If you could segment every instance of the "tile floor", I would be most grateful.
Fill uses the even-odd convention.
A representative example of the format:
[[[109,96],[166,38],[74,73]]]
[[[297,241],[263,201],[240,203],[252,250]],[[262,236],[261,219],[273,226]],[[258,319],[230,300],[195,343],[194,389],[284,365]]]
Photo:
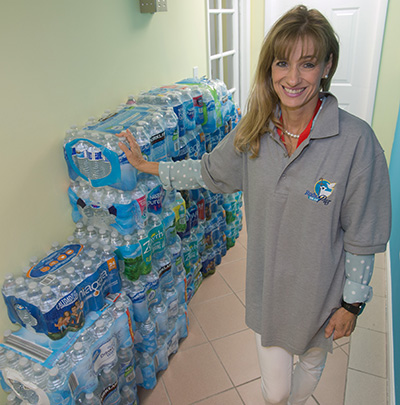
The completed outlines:
[[[191,404],[208,405],[264,405],[260,389],[260,375],[253,332],[247,328],[244,321],[245,303],[245,282],[246,232],[243,227],[235,247],[229,250],[215,274],[205,279],[189,305],[189,336],[181,342],[178,352],[170,357],[170,363],[168,369],[158,374],[158,384],[152,391],[139,388],[140,405],[187,405]],[[386,328],[385,321],[386,291],[384,254],[377,256],[375,271],[372,282],[375,297],[359,319],[357,328],[351,338],[343,338],[334,342],[333,354],[328,355],[326,369],[314,394],[305,405],[382,405],[387,403],[386,394]]]

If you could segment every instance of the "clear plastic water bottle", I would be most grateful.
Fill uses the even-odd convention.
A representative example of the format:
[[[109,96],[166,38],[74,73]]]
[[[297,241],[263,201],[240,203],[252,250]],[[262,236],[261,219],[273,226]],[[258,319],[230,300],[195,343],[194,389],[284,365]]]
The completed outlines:
[[[195,112],[195,119],[196,125],[202,125],[204,122],[203,100],[203,95],[199,87],[200,86],[195,86],[191,86],[191,94],[193,101]]]
[[[178,314],[178,295],[176,289],[173,287],[169,287],[162,290],[164,301],[167,307],[168,313],[168,319],[171,320],[171,319],[176,320],[176,318]]]
[[[157,348],[156,336],[156,332],[155,325],[150,316],[145,322],[141,323],[137,330],[139,338],[137,345],[137,349],[140,351],[150,353],[154,353]]]
[[[175,282],[175,287],[177,294],[178,300],[178,304],[181,305],[187,302],[186,284],[187,284],[186,276],[186,272],[183,266],[183,264],[180,264],[177,268],[177,272],[174,276]]]
[[[153,359],[151,355],[149,353],[145,352],[141,353],[139,365],[141,372],[143,380],[142,384],[145,389],[153,389],[156,385],[157,381],[156,376],[156,372]]]
[[[157,116],[153,116],[150,120],[149,124],[151,125],[150,139],[152,150],[152,159],[158,162],[166,160],[167,156],[167,151],[165,137],[165,125],[162,119]]]
[[[134,386],[135,382],[135,372],[134,361],[135,361],[132,343],[130,346],[123,347],[119,349],[118,354],[118,379],[120,390],[125,386]]]
[[[93,392],[97,386],[98,382],[96,374],[94,373],[91,355],[88,348],[85,347],[82,342],[75,343],[70,351],[70,356],[72,364],[72,370],[78,382],[77,388],[73,391],[74,396],[78,396],[82,391],[87,392]]]
[[[182,100],[186,115],[185,116],[185,126],[186,130],[192,130],[194,129],[196,124],[195,119],[195,111],[192,97],[190,89],[186,88],[187,89],[180,89],[179,91],[181,94]]]
[[[68,405],[73,404],[73,401],[71,397],[71,392],[68,385],[68,381],[65,374],[57,367],[59,366],[55,366],[48,371],[47,392],[51,403],[57,404]]]
[[[131,235],[125,235],[124,240],[122,244],[119,249],[119,251],[123,258],[124,265],[123,272],[128,279],[132,281],[138,280],[141,274],[142,252],[141,246],[135,234]]]
[[[180,339],[184,338],[188,336],[188,321],[187,310],[185,304],[183,305],[179,305],[177,321],[176,322],[176,326],[178,334]]]
[[[77,222],[75,225],[75,229],[73,233],[73,237],[74,236],[76,240],[78,240],[86,236],[86,233],[84,224],[81,222]]]
[[[121,404],[128,405],[137,405],[137,396],[135,392],[130,386],[126,385],[122,387],[121,392]]]
[[[16,283],[16,281],[13,275],[14,274],[9,273],[5,275],[5,279],[2,287],[2,291],[5,296],[7,296],[14,295],[15,291]]]
[[[148,216],[146,227],[150,240],[152,255],[153,259],[164,256],[166,245],[166,241],[164,227],[161,219],[158,215],[150,214]]]
[[[25,357],[21,357],[18,362],[17,370],[18,370],[27,381],[31,379],[33,375],[33,371],[32,364],[29,360],[29,359]]]
[[[56,304],[58,300],[56,295],[52,290],[50,286],[44,286],[42,289],[42,294],[40,300],[40,308],[42,312],[42,313],[46,313],[50,311]]]
[[[168,367],[168,357],[167,338],[167,334],[162,335],[158,336],[157,341],[157,350],[155,354],[155,359],[158,360],[154,363],[158,366],[156,366],[156,372],[158,372],[162,370],[166,370]]]
[[[141,276],[141,280],[145,287],[147,298],[147,303],[149,308],[161,302],[162,298],[160,283],[159,277],[157,271],[152,270],[147,274]]]
[[[14,291],[15,295],[17,298],[26,299],[28,289],[24,278],[22,277],[18,277],[15,281],[15,287]]]
[[[61,370],[67,377],[71,371],[72,363],[70,357],[68,353],[61,353],[57,360],[56,364],[60,371]]]
[[[73,283],[71,282],[69,278],[64,278],[61,280],[60,293],[60,298],[64,297],[73,291],[75,287]]]
[[[36,385],[44,390],[46,389],[46,387],[48,379],[48,373],[45,367],[37,363],[33,364],[33,369],[32,380]]]
[[[89,393],[85,393],[81,400],[80,405],[101,405],[101,402],[99,398],[92,392],[87,392]]]
[[[75,287],[79,285],[82,280],[81,276],[80,275],[73,266],[69,266],[65,271],[66,277],[69,278],[69,279]]]
[[[167,153],[168,157],[177,157],[179,154],[179,134],[178,117],[174,112],[172,107],[168,107],[164,115],[165,126],[166,130],[166,139]]]
[[[97,241],[98,237],[98,234],[94,226],[90,225],[88,226],[87,226],[85,238],[87,239],[87,243],[90,244],[91,244]]]
[[[113,372],[111,368],[107,367],[101,371],[99,381],[101,389],[101,401],[103,405],[117,405],[121,404],[121,397],[119,391],[118,379],[117,375]]]
[[[132,301],[134,321],[138,322],[144,322],[149,316],[149,312],[147,302],[146,291],[145,287],[141,281],[137,279],[137,281],[132,282],[130,290],[127,293]]]
[[[201,125],[197,125],[195,129],[194,128],[194,133],[199,144],[199,159],[207,152],[207,148],[205,134],[203,129]]]
[[[151,312],[151,314],[156,326],[156,330],[157,336],[159,336],[167,333],[168,323],[168,309],[164,302],[160,302],[159,304],[153,306]]]
[[[151,267],[152,259],[152,253],[151,240],[148,234],[148,228],[144,228],[138,229],[136,233],[137,238],[141,246],[142,251],[143,265],[141,272],[142,275],[148,274],[151,270],[152,266]],[[147,224],[147,220],[146,218],[145,224]]]
[[[168,286],[173,286],[174,283],[172,271],[171,257],[165,252],[163,256],[154,258],[152,266],[153,266],[153,270],[157,272],[159,276],[160,284],[161,288],[164,288]]]
[[[132,344],[132,338],[130,332],[129,326],[128,317],[124,303],[119,300],[112,306],[112,312],[114,320],[112,325],[116,342],[117,347],[122,348]]]
[[[150,161],[152,158],[152,146],[150,138],[150,134],[146,131],[145,127],[141,125],[136,126],[130,127],[130,130],[139,145],[142,154],[145,159]]]
[[[181,96],[180,92],[172,91],[165,94],[168,98],[169,104],[173,109],[178,119],[178,123],[179,137],[183,137],[186,131],[185,126],[185,111],[181,97]]]
[[[98,232],[98,237],[97,242],[102,246],[108,246],[110,243],[110,236],[107,230],[103,228],[100,228]]]
[[[200,156],[200,142],[198,138],[193,130],[187,130],[185,135],[187,142],[187,146],[189,154],[189,158],[196,160],[198,160]]]
[[[19,405],[21,404],[21,400],[13,393],[10,393],[7,397],[6,401],[6,405]]]
[[[152,214],[161,215],[165,196],[165,191],[160,180],[158,176],[147,174],[143,174],[140,176],[142,183],[141,183],[145,188],[146,197],[147,205],[147,209],[148,213]]]
[[[102,319],[100,319],[95,322],[93,329],[94,335],[96,341],[93,347],[93,352],[97,352],[99,355],[93,364],[94,370],[97,373],[103,369],[109,367],[114,367],[117,362],[117,350],[116,339],[113,335],[109,325]]]

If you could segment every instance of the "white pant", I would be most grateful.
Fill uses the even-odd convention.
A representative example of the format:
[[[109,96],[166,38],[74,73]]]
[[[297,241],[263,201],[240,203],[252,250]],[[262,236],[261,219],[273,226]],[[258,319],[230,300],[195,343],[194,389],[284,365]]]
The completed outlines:
[[[293,372],[293,355],[284,349],[276,346],[264,347],[261,344],[261,336],[255,333],[259,361],[261,373],[261,387],[263,395],[267,405],[298,405],[305,404],[307,400],[313,393],[319,381],[326,362],[327,352],[319,348],[312,348],[302,355],[299,356],[299,360],[296,365]]]

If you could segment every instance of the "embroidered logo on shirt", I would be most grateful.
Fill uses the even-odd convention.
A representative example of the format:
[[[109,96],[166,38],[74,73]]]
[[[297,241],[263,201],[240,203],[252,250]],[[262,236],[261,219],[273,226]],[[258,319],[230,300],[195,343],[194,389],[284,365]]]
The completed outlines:
[[[308,198],[309,199],[313,201],[318,203],[321,202],[325,205],[328,205],[332,200],[328,199],[328,198],[332,193],[334,190],[335,185],[336,187],[336,183],[332,183],[325,179],[321,178],[315,185],[314,188],[314,192],[307,190],[305,194]]]

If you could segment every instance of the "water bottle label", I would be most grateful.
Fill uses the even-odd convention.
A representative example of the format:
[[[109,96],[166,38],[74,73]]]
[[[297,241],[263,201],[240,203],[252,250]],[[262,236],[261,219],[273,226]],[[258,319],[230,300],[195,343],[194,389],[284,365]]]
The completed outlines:
[[[142,271],[142,275],[144,274],[148,274],[151,270],[152,257],[151,254],[151,239],[148,237],[139,240],[142,250],[143,266]]]
[[[148,212],[156,214],[160,214],[162,210],[162,205],[165,195],[165,191],[162,185],[158,185],[151,190],[150,191],[147,196],[147,208]]]
[[[142,251],[141,246],[139,242],[133,243],[127,246],[126,245],[118,247],[118,250],[121,254],[123,258],[125,265],[124,272],[129,280],[136,280],[140,277],[144,263],[142,257]]]
[[[53,272],[67,264],[83,250],[83,246],[79,244],[71,244],[63,247],[55,252],[52,253],[45,258],[41,260],[38,264],[29,269],[26,276],[30,278],[39,278]]]
[[[204,221],[205,219],[205,203],[204,198],[202,198],[198,201],[197,202],[198,218],[200,221]]]
[[[117,360],[117,356],[116,343],[115,337],[114,336],[105,342],[98,348],[94,351],[92,357],[93,369],[96,374],[105,366],[111,366],[115,364]]]
[[[162,224],[160,225],[155,227],[149,231],[149,235],[148,235],[151,241],[151,246],[153,254],[155,254],[163,252],[165,248],[165,235],[164,230]]]
[[[191,139],[187,144],[188,149],[189,151],[189,155],[191,159],[198,159],[199,157],[199,146],[196,140],[197,139]]]
[[[143,378],[142,386],[146,389],[153,389],[156,385],[157,381],[155,373],[155,369],[154,364],[152,364],[142,368],[141,371]]]
[[[159,161],[164,160],[167,156],[166,157],[165,136],[165,131],[156,134],[151,137],[150,140],[152,147],[152,157],[155,161]]]
[[[121,403],[120,400],[120,395],[118,389],[118,381],[115,381],[115,382],[103,388],[103,389],[100,396],[101,404],[106,405],[117,405]]]

